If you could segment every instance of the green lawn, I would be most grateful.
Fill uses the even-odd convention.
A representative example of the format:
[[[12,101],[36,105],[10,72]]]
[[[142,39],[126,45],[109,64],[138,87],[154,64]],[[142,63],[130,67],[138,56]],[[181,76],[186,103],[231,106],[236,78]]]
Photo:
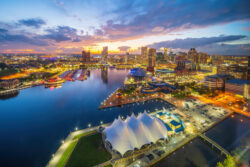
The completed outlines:
[[[76,145],[78,141],[78,139],[79,139],[84,136],[86,136],[97,132],[95,131],[90,131],[88,132],[87,132],[77,135],[73,138],[74,141],[68,146],[66,150],[63,154],[56,166],[57,167],[64,167],[70,156]]]
[[[66,165],[66,167],[91,167],[99,164],[109,160],[111,159],[111,155],[105,148],[102,141],[102,136],[99,132],[95,134],[89,136],[83,137],[79,139],[77,144]]]
[[[110,164],[108,165],[104,166],[106,167],[112,167],[112,165]]]
[[[76,144],[77,144],[77,141],[76,140],[72,142],[65,151],[64,153],[57,164],[56,167],[64,167],[71,154],[74,149]]]
[[[92,131],[87,132],[74,136],[73,140],[74,139],[78,139],[84,136],[86,136],[97,132],[94,130]]]

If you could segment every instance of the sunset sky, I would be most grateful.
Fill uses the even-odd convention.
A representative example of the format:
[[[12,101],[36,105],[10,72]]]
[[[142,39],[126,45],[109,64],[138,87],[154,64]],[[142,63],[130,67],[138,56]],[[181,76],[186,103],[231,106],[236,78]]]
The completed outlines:
[[[250,0],[146,0],[0,0],[0,53],[79,53],[83,48],[90,49],[92,53],[99,53],[103,46],[108,46],[110,53],[116,53],[128,51],[134,53],[138,53],[141,46],[147,46],[156,48],[160,51],[162,47],[172,48],[172,51],[186,51],[191,47],[196,47],[198,51],[206,52],[212,54],[230,54],[245,55],[250,53],[250,12],[249,8],[250,4]]]

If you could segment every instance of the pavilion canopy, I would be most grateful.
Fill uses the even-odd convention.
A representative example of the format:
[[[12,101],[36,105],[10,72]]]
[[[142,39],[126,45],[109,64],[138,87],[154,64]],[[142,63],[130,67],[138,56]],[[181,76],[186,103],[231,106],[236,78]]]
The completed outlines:
[[[157,118],[151,116],[144,112],[145,113],[140,113],[137,117],[133,114],[124,121],[120,119],[120,117],[113,122],[110,126],[105,128],[104,132],[106,135],[106,141],[110,142],[111,146],[112,144],[112,149],[117,151],[122,155],[123,155],[128,151],[136,149],[134,148],[140,149],[143,145],[147,144],[154,143],[160,139],[167,139],[167,130],[163,122]]]

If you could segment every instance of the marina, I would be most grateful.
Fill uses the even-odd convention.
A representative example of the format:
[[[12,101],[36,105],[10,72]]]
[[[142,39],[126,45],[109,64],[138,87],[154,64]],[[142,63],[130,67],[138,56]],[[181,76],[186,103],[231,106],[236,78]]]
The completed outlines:
[[[22,148],[28,148],[25,146],[30,145],[28,152],[22,154],[23,159],[28,161],[23,161],[23,165],[33,165],[38,163],[44,166],[56,152],[61,143],[60,141],[65,139],[71,132],[75,131],[75,128],[80,129],[97,126],[103,124],[109,123],[119,116],[125,118],[133,113],[137,114],[145,110],[150,111],[158,111],[173,112],[180,115],[181,119],[184,121],[184,125],[186,127],[185,123],[189,123],[184,119],[190,119],[192,112],[188,113],[185,110],[185,103],[182,108],[173,106],[180,102],[169,99],[162,99],[156,96],[153,98],[145,99],[142,101],[133,101],[117,107],[111,107],[100,109],[98,107],[103,99],[117,90],[122,84],[122,79],[118,81],[117,77],[126,78],[128,71],[124,70],[109,69],[106,78],[101,77],[101,70],[95,69],[90,72],[90,75],[86,81],[82,82],[78,81],[72,82],[65,82],[61,88],[49,89],[45,89],[40,86],[27,89],[21,90],[17,98],[7,100],[4,104],[0,101],[1,105],[9,111],[13,113],[16,109],[12,106],[8,105],[8,101],[17,101],[17,103],[25,105],[27,102],[23,101],[22,103],[18,102],[21,99],[29,97],[32,91],[33,96],[32,101],[35,101],[39,99],[41,106],[37,106],[38,110],[35,119],[30,120],[34,124],[32,132],[33,133],[32,141],[27,139],[31,137],[29,131],[31,130],[29,126],[23,127],[11,126],[10,122],[15,125],[24,121],[18,114],[14,114],[17,121],[5,122],[6,116],[11,117],[6,114],[1,116],[2,122],[5,126],[1,126],[1,132],[5,132],[6,136],[12,136],[13,140],[18,133],[27,131],[26,136],[22,142],[14,141],[19,145],[11,144],[13,145],[12,149],[19,150],[21,151],[19,153],[23,152]],[[181,147],[187,143],[192,141],[198,135],[192,135],[185,140],[178,140],[178,136],[183,137],[181,135],[177,135],[175,141],[171,147],[171,141],[168,145],[168,150],[161,160],[167,155],[167,158],[173,154],[177,148]],[[46,120],[50,120],[50,124],[44,125],[45,129],[41,131],[41,127],[36,125],[35,122],[39,122],[40,125]],[[45,151],[38,155],[29,153],[35,151],[31,148],[40,148]],[[82,94],[88,94],[88,98],[92,97],[91,104],[88,100],[82,103]],[[197,116],[198,119],[191,120],[199,123],[202,119],[206,120],[207,118],[203,115]],[[70,102],[70,104],[75,104],[73,108],[69,103],[65,103],[65,100],[74,96],[75,100]],[[2,128],[7,126],[12,129],[13,134],[8,133]],[[92,105],[91,110],[82,110],[79,108],[84,108],[84,105]],[[31,110],[27,108],[27,117],[34,114]],[[157,162],[161,163],[160,158],[156,158],[152,163],[157,165]],[[57,103],[57,109],[61,112],[54,112],[53,106]],[[17,153],[11,157],[17,159],[21,156]],[[6,142],[9,138],[2,138],[0,142]],[[53,138],[49,139],[45,137],[49,134]],[[90,83],[92,89],[86,88]],[[97,90],[100,97],[96,98]],[[185,111],[184,116],[179,110]],[[60,117],[61,119],[57,121],[53,118],[57,118]],[[179,141],[179,147],[176,147],[177,141]],[[10,149],[10,146],[2,148],[5,149]],[[39,145],[36,144],[35,140],[39,141]],[[1,155],[7,158],[8,154]],[[244,122],[250,121],[247,118]],[[57,135],[54,134],[55,130],[57,131]],[[83,92],[78,92],[80,88]],[[193,106],[189,104],[189,109]],[[211,139],[217,143],[217,141],[212,138]],[[90,117],[93,121],[89,122]],[[48,100],[44,100],[49,97],[51,97]],[[107,78],[109,82],[105,82]],[[67,93],[67,97],[63,95]],[[137,159],[134,163],[138,163]],[[27,158],[32,156],[32,159]],[[162,116],[160,113],[158,116]],[[203,131],[207,131],[204,128]],[[38,134],[38,129],[40,129]],[[207,137],[207,132],[205,134]]]

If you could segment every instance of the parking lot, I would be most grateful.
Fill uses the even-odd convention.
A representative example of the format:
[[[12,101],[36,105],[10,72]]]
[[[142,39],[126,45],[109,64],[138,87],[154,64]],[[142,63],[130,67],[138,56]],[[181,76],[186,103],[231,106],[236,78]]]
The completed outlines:
[[[139,167],[147,166],[153,161],[155,161],[165,155],[171,152],[177,148],[181,146],[181,147],[185,147],[184,142],[188,141],[198,133],[200,133],[204,131],[223,118],[229,114],[229,111],[220,107],[213,106],[212,104],[206,104],[198,100],[194,99],[183,100],[183,106],[184,106],[182,110],[173,107],[171,108],[156,111],[156,113],[161,113],[158,117],[164,121],[169,123],[171,118],[169,115],[174,115],[179,118],[183,122],[184,126],[184,130],[177,133],[168,134],[169,140],[170,141],[162,142],[153,147],[143,154],[133,160],[134,161],[127,166],[131,167]],[[169,113],[168,116],[162,115],[162,113]]]

